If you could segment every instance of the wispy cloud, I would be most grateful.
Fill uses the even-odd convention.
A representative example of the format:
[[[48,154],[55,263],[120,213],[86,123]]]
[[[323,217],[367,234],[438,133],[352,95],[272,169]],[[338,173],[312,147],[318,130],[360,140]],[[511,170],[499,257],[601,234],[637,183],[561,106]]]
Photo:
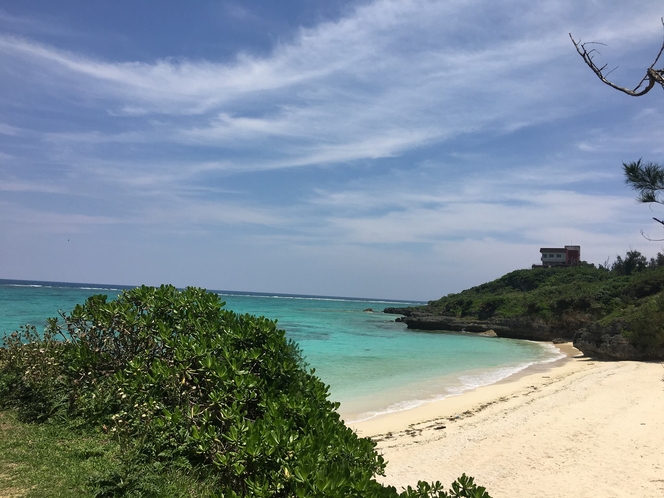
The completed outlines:
[[[21,129],[14,126],[9,125],[5,123],[0,123],[0,134],[11,136],[17,136],[22,134],[22,130]]]
[[[72,36],[72,30],[66,28],[59,22],[52,18],[21,15],[10,14],[7,10],[0,8],[0,26],[5,31],[16,31],[24,33],[53,35],[62,36]]]
[[[52,185],[50,184],[15,181],[0,181],[0,191],[11,192],[25,192],[48,193],[66,193],[66,190],[61,187]],[[0,154],[0,159],[2,159],[2,154]]]
[[[34,71],[49,73],[49,86],[63,93],[76,92],[96,100],[113,115],[142,117],[161,116],[159,122],[144,120],[131,131],[88,130],[55,134],[52,138],[89,144],[114,142],[144,144],[165,142],[251,150],[257,140],[267,140],[274,153],[273,161],[262,163],[267,169],[388,157],[436,141],[445,141],[459,135],[484,131],[508,132],[578,113],[565,81],[571,72],[561,62],[573,55],[562,27],[569,22],[580,29],[585,26],[573,17],[587,13],[570,2],[554,10],[559,17],[543,23],[533,8],[515,8],[524,2],[510,2],[515,12],[524,11],[507,25],[491,24],[492,44],[484,44],[482,30],[493,20],[472,14],[483,9],[484,2],[447,2],[382,0],[357,8],[350,16],[300,31],[292,42],[278,45],[266,58],[240,53],[232,63],[165,59],[147,63],[97,60],[22,38],[0,36],[0,51],[6,65],[26,64]],[[626,24],[617,12],[590,33],[628,46],[635,31],[650,36],[657,26],[646,29],[645,12]],[[250,170],[258,169],[249,154],[243,164]],[[235,161],[236,168],[242,169],[243,162]]]
[[[8,202],[2,202],[0,205],[0,224],[16,224],[20,226],[23,231],[31,226],[36,226],[40,231],[44,231],[48,233],[71,233],[81,231],[83,227],[95,227],[116,224],[121,221],[117,218],[106,216],[97,216],[75,213],[57,213],[23,206]]]
[[[345,9],[341,17],[277,36],[272,49],[258,53],[239,52],[231,59],[180,57],[135,60],[100,54],[34,35],[39,25],[0,10],[0,24],[15,21],[26,28],[0,34],[0,167],[1,189],[13,203],[1,221],[36,233],[49,224],[68,230],[140,228],[151,234],[200,230],[213,244],[270,241],[287,253],[294,251],[313,267],[332,252],[339,262],[369,255],[382,264],[424,261],[444,272],[468,253],[489,255],[488,243],[511,265],[526,253],[520,247],[575,238],[593,250],[618,244],[639,225],[640,211],[620,180],[620,161],[661,152],[663,121],[651,103],[626,101],[596,80],[574,51],[567,34],[610,44],[603,56],[621,65],[620,79],[639,73],[650,64],[648,48],[661,43],[660,4],[646,1],[637,11],[628,3],[605,0],[590,3],[468,0],[378,0]],[[247,20],[254,14],[246,4],[226,3],[226,14]]]

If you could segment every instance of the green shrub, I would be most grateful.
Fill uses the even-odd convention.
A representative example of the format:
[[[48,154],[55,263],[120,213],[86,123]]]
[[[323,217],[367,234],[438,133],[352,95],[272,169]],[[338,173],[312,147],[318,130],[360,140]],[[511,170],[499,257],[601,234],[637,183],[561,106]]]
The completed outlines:
[[[495,312],[505,303],[505,300],[501,298],[490,298],[480,304],[478,308],[477,317],[481,320],[486,320],[494,316]]]
[[[528,271],[515,271],[508,274],[501,278],[500,280],[506,287],[523,292],[531,291],[539,287],[544,282],[545,282],[550,272],[547,272],[547,269],[535,269]]]
[[[486,491],[484,487],[478,486],[474,483],[474,479],[463,474],[462,476],[452,483],[452,487],[447,493],[440,482],[430,484],[420,481],[415,489],[408,486],[406,490],[399,496],[402,498],[491,498]]]
[[[328,400],[328,389],[305,365],[297,347],[271,320],[225,311],[218,295],[191,287],[181,291],[171,286],[143,287],[124,292],[110,303],[104,295],[93,296],[69,314],[62,314],[63,324],[52,318],[42,338],[30,327],[5,339],[6,347],[0,350],[0,404],[14,407],[27,419],[39,421],[55,418],[98,427],[117,438],[125,454],[124,468],[111,470],[95,482],[100,496],[120,495],[151,488],[154,472],[146,472],[143,478],[141,469],[187,468],[216,479],[220,496],[293,497],[401,497],[410,498],[465,496],[489,498],[487,493],[464,476],[454,484],[449,496],[439,484],[420,483],[417,489],[398,494],[394,488],[379,485],[373,477],[384,474],[385,463],[370,438],[360,438],[343,423],[336,411],[339,405]]]
[[[626,320],[626,324],[623,334],[634,346],[643,351],[656,351],[664,346],[664,293],[660,293],[645,302],[627,314]]]
[[[0,350],[0,406],[15,406],[20,408],[20,414],[23,420],[34,421],[44,421],[59,414],[68,407],[71,384],[63,357],[65,343],[56,337],[60,334],[50,326],[41,337],[35,327],[26,325],[19,330],[4,338],[5,347]],[[59,337],[66,340],[64,336]]]

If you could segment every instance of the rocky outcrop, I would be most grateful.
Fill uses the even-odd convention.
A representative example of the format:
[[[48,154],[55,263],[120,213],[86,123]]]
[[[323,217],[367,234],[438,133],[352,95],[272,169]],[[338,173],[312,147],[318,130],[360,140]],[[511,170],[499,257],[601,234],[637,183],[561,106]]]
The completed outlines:
[[[405,323],[409,329],[424,330],[456,331],[473,332],[485,332],[489,330],[494,330],[499,336],[501,332],[505,332],[500,326],[493,322],[468,319],[462,319],[438,315],[413,313],[408,316],[403,317],[400,321]]]
[[[571,339],[574,333],[557,327],[552,327],[540,319],[523,317],[509,318],[498,318],[487,320],[480,320],[469,318],[458,318],[427,313],[412,309],[403,309],[410,314],[397,318],[397,321],[404,322],[409,329],[423,330],[458,331],[480,333],[494,331],[497,336],[509,338],[550,341],[561,337]]]
[[[560,342],[572,340],[575,347],[587,356],[600,359],[615,360],[664,361],[664,348],[644,350],[637,349],[622,333],[625,324],[617,321],[607,326],[601,325],[585,315],[572,314],[560,319],[552,325],[537,317],[522,316],[507,318],[494,318],[487,320],[480,320],[472,318],[459,318],[430,313],[426,309],[406,308],[386,308],[386,313],[402,314],[395,320],[406,323],[408,329],[435,331],[457,331],[477,333],[481,335],[494,335],[505,338]]]
[[[615,322],[608,326],[604,326],[597,323],[593,323],[579,330],[575,335],[573,340],[574,346],[588,356],[600,359],[611,360],[620,360],[659,361],[664,360],[664,348],[641,350],[632,345],[622,333],[623,325],[621,322]]]
[[[520,339],[544,341],[550,341],[562,337],[571,340],[573,333],[558,325],[552,325],[547,323],[539,317],[515,317],[511,318],[503,318],[495,319],[501,330],[496,329],[496,333],[501,337]]]
[[[396,314],[405,316],[409,316],[415,311],[411,308],[404,308],[388,307],[383,310],[384,313],[389,314]]]

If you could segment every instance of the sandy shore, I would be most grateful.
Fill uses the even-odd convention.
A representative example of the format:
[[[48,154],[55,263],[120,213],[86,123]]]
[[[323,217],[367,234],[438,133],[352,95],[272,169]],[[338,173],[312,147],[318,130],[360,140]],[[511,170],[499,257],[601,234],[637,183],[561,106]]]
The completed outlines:
[[[382,481],[400,487],[415,483],[419,479],[449,483],[464,472],[486,487],[493,498],[600,497],[664,497],[664,363],[602,362],[585,358],[570,345],[561,345],[570,358],[549,365],[529,370],[514,378],[410,410],[351,424],[360,435],[373,437],[388,462],[386,476]]]

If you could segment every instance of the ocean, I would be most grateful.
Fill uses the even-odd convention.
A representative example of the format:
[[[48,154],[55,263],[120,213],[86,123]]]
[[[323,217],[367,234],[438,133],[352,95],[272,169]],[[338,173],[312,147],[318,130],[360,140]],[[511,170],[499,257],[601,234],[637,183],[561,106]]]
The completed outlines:
[[[460,394],[467,390],[497,382],[534,364],[551,362],[563,357],[553,345],[528,341],[492,338],[454,332],[436,333],[407,330],[404,324],[395,322],[395,316],[382,313],[384,307],[414,305],[422,303],[336,297],[308,296],[221,291],[212,291],[218,293],[226,303],[226,307],[240,313],[249,313],[275,319],[288,336],[299,344],[307,363],[330,388],[331,399],[340,402],[340,414],[349,422],[370,419],[376,415],[409,409],[425,403]],[[59,310],[69,311],[92,294],[106,294],[111,298],[123,291],[121,286],[0,280],[0,337],[17,329],[24,324],[31,324],[42,330],[48,317],[57,316]]]

